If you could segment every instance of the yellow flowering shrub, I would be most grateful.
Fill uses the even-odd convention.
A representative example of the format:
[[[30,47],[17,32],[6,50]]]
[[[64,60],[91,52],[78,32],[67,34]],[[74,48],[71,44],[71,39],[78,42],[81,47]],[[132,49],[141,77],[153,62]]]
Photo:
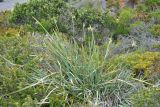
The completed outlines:
[[[160,66],[156,66],[160,60],[160,52],[146,52],[144,53],[136,53],[129,56],[128,57],[126,63],[127,63],[131,64],[133,69],[135,70],[133,71],[139,72],[140,70],[144,71],[144,75],[147,76],[155,72],[159,72],[160,73],[160,71],[158,71],[158,70]]]
[[[19,35],[23,35],[24,33],[21,32],[26,32],[25,28],[23,27],[25,26],[21,26],[15,25],[9,22],[10,14],[12,14],[8,11],[3,11],[5,12],[0,12],[0,36],[17,36],[19,33]]]
[[[127,67],[128,68],[133,70],[135,72],[133,73],[137,75],[141,72],[143,72],[143,76],[148,77],[149,75],[160,74],[160,52],[148,52],[142,53],[135,52],[131,53],[123,55],[117,56],[111,59],[110,61],[111,65],[115,66],[122,65]]]

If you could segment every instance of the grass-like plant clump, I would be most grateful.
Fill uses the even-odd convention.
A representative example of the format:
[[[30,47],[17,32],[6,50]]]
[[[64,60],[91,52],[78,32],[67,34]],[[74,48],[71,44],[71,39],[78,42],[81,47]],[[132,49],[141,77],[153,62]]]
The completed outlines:
[[[45,53],[50,59],[48,63],[52,68],[50,71],[46,71],[40,67],[36,67],[37,64],[36,59],[38,58],[32,59],[28,59],[30,62],[18,62],[27,60],[27,57],[29,58],[28,53],[23,53],[26,57],[22,56],[26,59],[20,59],[22,52],[16,55],[16,60],[13,60],[6,57],[2,57],[3,63],[7,63],[11,64],[10,70],[7,65],[3,66],[2,72],[1,73],[3,84],[1,84],[3,93],[1,99],[2,104],[5,106],[12,104],[24,105],[26,104],[25,99],[32,100],[36,98],[38,100],[37,103],[32,103],[34,104],[47,105],[44,103],[48,103],[52,105],[57,104],[61,106],[68,106],[70,105],[75,106],[76,104],[85,105],[85,104],[90,105],[96,105],[105,104],[106,101],[113,105],[117,105],[123,102],[127,102],[127,97],[129,92],[136,87],[132,85],[134,81],[131,80],[131,73],[128,71],[114,70],[106,73],[104,68],[106,64],[107,60],[106,54],[102,55],[98,46],[96,46],[93,38],[90,42],[84,46],[79,45],[75,42],[70,42],[63,38],[57,33],[52,37],[46,37],[47,40],[44,44],[46,48],[47,52]],[[6,78],[6,69],[8,69],[9,74]],[[27,49],[27,51],[32,52],[32,50]],[[40,99],[40,93],[42,93],[42,97]],[[28,96],[27,93],[31,95],[33,96]],[[19,100],[20,97],[24,100]],[[13,83],[16,81],[17,85]],[[35,92],[33,91],[37,92],[35,94],[31,94]],[[19,45],[22,42],[21,39]],[[14,74],[9,72],[15,72]],[[5,98],[8,96],[10,98]],[[53,98],[56,97],[56,99]]]

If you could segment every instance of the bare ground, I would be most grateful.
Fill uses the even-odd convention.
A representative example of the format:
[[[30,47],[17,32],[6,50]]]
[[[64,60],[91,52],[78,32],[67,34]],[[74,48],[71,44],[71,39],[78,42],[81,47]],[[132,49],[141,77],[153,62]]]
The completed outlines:
[[[4,2],[0,2],[0,11],[10,10],[13,9],[17,2],[18,3],[23,3],[28,1],[26,0],[4,0]]]

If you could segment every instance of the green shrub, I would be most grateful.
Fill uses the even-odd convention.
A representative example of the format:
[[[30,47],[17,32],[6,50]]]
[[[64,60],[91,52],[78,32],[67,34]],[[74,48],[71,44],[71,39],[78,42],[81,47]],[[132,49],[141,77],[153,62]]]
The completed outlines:
[[[75,25],[74,23],[75,32],[75,36],[80,36],[81,34],[81,37],[83,33],[85,37],[86,36],[91,36],[92,34],[90,32],[89,28],[92,27],[93,29],[96,40],[101,39],[103,39],[101,38],[106,35],[103,34],[103,32],[105,28],[109,28],[109,26],[105,26],[108,24],[105,21],[106,19],[109,24],[109,22],[109,21],[113,21],[114,20],[108,20],[109,19],[107,15],[103,14],[99,11],[95,9],[91,8],[80,8],[82,9],[78,9],[76,14],[75,15],[74,21]],[[114,22],[110,22],[111,24],[112,23]],[[86,37],[85,39],[87,39]]]
[[[25,36],[23,35],[27,34],[26,29],[24,26],[20,26],[10,23],[9,21],[11,13],[10,11],[3,11],[5,12],[0,12],[0,36],[9,36],[7,37],[12,36],[19,36],[17,35],[21,36]]]
[[[103,13],[97,9],[91,8],[82,7],[81,9],[77,9],[73,7],[72,7],[65,2],[61,0],[52,0],[48,2],[47,0],[32,0],[27,3],[23,4],[18,4],[14,9],[11,16],[11,22],[13,22],[19,24],[26,24],[30,30],[33,30],[41,32],[43,31],[42,27],[38,24],[37,23],[34,19],[35,18],[42,24],[47,31],[52,32],[55,30],[53,29],[58,29],[60,32],[65,33],[69,35],[73,35],[78,37],[84,33],[85,31],[87,36],[89,36],[88,27],[93,26],[95,35],[98,39],[102,39],[107,33],[107,36],[111,34],[108,34],[111,32],[114,36],[121,34],[128,34],[130,29],[129,28],[129,24],[132,17],[134,13],[128,8],[126,8],[120,11],[119,15],[117,16],[119,21],[108,15],[108,13]],[[111,31],[109,32],[105,32],[107,31]]]
[[[133,106],[138,107],[159,107],[160,105],[160,88],[156,87],[158,88],[154,87],[156,88],[149,88],[140,90],[138,93],[132,95],[131,99],[132,99]]]
[[[67,5],[63,0],[52,0],[49,2],[46,0],[32,0],[27,3],[23,4],[18,4],[14,9],[11,16],[11,22],[13,22],[19,24],[27,24],[27,26],[31,29],[33,29],[40,32],[44,30],[36,23],[36,21],[32,18],[35,17],[50,33],[50,31],[53,32],[53,30],[58,28],[60,32],[67,33],[70,35],[72,35],[74,31],[75,32],[78,34],[78,33],[83,27],[83,23],[85,23],[86,27],[89,27],[89,25],[97,24],[101,24],[101,18],[102,16],[100,12],[95,9],[91,9],[85,8],[78,10],[77,9]],[[74,30],[73,26],[74,27],[76,28]]]
[[[146,6],[148,6],[148,11],[153,11],[157,9],[158,9],[159,5],[160,5],[160,1],[158,0],[146,0],[145,3]]]
[[[133,10],[132,10],[128,8],[125,8],[120,11],[116,22],[117,22],[116,27],[115,33],[116,35],[121,34],[128,34],[129,32],[129,28],[131,23],[131,19],[132,19],[134,14]]]
[[[17,4],[14,9],[11,16],[11,21],[17,24],[29,24],[32,28],[33,29],[40,31],[38,32],[42,31],[41,27],[38,25],[34,19],[35,17],[38,21],[42,22],[47,29],[49,31],[53,30],[54,27],[55,29],[55,21],[52,19],[58,20],[60,15],[66,14],[64,13],[67,12],[68,7],[66,3],[62,0],[49,0],[51,1],[45,0],[30,0],[29,2],[22,4]],[[48,26],[45,26],[46,25]]]

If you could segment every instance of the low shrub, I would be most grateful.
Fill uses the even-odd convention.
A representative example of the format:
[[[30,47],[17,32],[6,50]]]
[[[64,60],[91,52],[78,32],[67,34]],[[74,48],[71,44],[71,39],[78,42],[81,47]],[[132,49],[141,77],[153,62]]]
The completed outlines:
[[[51,1],[45,0],[31,0],[26,3],[22,4],[17,4],[14,9],[11,15],[10,21],[15,23],[18,24],[26,24],[31,28],[40,32],[42,32],[41,26],[38,25],[34,19],[35,18],[39,21],[45,26],[48,31],[53,31],[54,28],[56,28],[55,21],[61,19],[63,16],[62,15],[69,14],[68,12],[72,12],[67,10],[69,9],[69,8],[66,3],[62,0],[49,0]],[[61,24],[60,24],[59,28],[62,29],[60,28],[65,25]],[[64,20],[59,20],[63,22],[64,21],[68,19],[62,19]],[[61,16],[61,18],[60,18],[60,14]]]
[[[3,11],[5,12],[0,12],[0,25],[1,27],[5,27],[9,25],[9,17],[11,12],[7,11]]]
[[[26,103],[31,105],[33,103],[30,101],[36,102],[36,97],[37,99],[43,94],[45,90],[43,90],[42,86],[38,87],[33,87],[35,88],[29,87],[31,88],[27,90],[22,92],[22,93],[17,92],[16,94],[10,94],[25,87],[29,84],[33,83],[33,82],[35,78],[36,74],[33,73],[34,70],[39,70],[40,73],[41,68],[42,70],[41,63],[42,55],[36,51],[38,47],[35,48],[35,44],[37,46],[34,40],[34,38],[33,36],[31,40],[31,36],[27,35],[28,36],[19,37],[21,36],[10,36],[12,37],[5,36],[1,36],[0,39],[0,102],[1,106],[19,106],[26,105]],[[43,73],[42,71],[41,75]],[[31,43],[33,42],[34,44]]]
[[[3,28],[5,27],[1,28],[0,26],[0,36],[16,36],[20,33],[19,32],[17,28],[10,28],[12,27],[8,28]]]
[[[117,35],[121,34],[125,35],[126,33],[126,35],[130,32],[130,28],[131,20],[134,16],[134,11],[132,9],[128,8],[122,8],[124,9],[120,10],[118,17],[116,23],[117,21],[115,33]]]
[[[26,28],[23,26],[19,26],[9,22],[10,17],[11,13],[10,11],[3,11],[5,12],[0,12],[0,36],[9,36],[7,37],[12,36],[19,36],[17,35],[22,36],[23,36],[27,34]]]
[[[153,21],[154,21],[155,25],[158,21],[159,24],[160,20],[159,21],[160,14],[159,16],[160,10],[159,8],[160,2],[159,0],[146,0],[148,1],[144,1],[144,3],[142,3],[138,4],[136,9],[138,17],[137,15],[137,19],[139,17],[140,20],[143,20],[148,22]]]
[[[148,30],[156,37],[160,36],[160,24],[156,24],[158,25],[154,25]]]
[[[131,99],[132,99],[133,106],[138,107],[145,107],[143,106],[148,107],[159,107],[160,105],[160,88],[158,87],[152,88],[154,87],[150,88],[140,90],[138,93],[132,95]]]
[[[160,53],[158,52],[152,52],[138,53],[132,52],[134,53],[131,53],[127,55],[126,54],[115,57],[112,60],[111,58],[111,63],[116,64],[114,65],[118,65],[120,61],[124,66],[126,66],[128,68],[133,70],[135,75],[138,76],[142,76],[144,79],[144,77],[148,78],[148,79],[154,75],[158,75],[160,73],[159,70],[160,72],[159,64],[160,58],[159,60]]]

